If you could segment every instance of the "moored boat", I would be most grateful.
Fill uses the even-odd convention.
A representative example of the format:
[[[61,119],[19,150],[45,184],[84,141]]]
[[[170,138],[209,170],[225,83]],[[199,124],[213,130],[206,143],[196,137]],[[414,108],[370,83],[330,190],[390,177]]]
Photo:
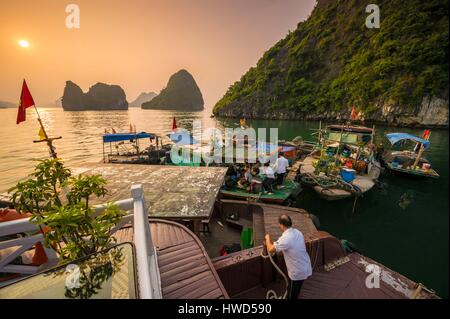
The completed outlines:
[[[169,145],[163,145],[162,138],[153,133],[141,132],[120,133],[114,132],[112,133],[105,133],[102,138],[103,142],[103,162],[106,163],[133,164],[150,164],[155,165],[165,163],[166,153],[170,150]],[[148,144],[144,146],[140,144],[142,140],[148,140]]]
[[[409,141],[415,144],[412,150],[390,150],[385,152],[382,157],[382,163],[391,173],[413,177],[421,177],[438,178],[439,174],[433,169],[431,163],[422,154],[429,148],[430,144],[429,138],[431,133],[429,130],[425,130],[421,138],[407,133],[392,133],[385,135],[392,146],[398,146]]]
[[[337,200],[360,195],[365,193],[373,188],[377,181],[381,172],[381,168],[379,162],[375,159],[374,148],[374,137],[375,129],[361,126],[337,125],[328,125],[325,130],[319,130],[319,139],[320,149],[315,150],[306,157],[302,163],[300,169],[300,179],[303,185],[312,187],[317,194],[322,198],[328,200]]]

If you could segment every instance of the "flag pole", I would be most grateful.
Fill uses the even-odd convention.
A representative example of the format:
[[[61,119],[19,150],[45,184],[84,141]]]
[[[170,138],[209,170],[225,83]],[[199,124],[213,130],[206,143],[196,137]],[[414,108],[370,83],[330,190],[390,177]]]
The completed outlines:
[[[60,139],[63,137],[49,138],[48,136],[44,126],[40,117],[40,115],[37,109],[36,105],[33,105],[37,115],[37,119],[44,134],[45,139],[37,141],[33,141],[34,143],[45,142],[47,143],[49,150],[49,152],[52,158],[57,159],[57,154],[54,147],[53,146],[53,140]]]
[[[48,140],[48,136],[44,126],[43,125],[41,118],[36,106],[34,105],[33,104],[36,113],[37,115],[37,119],[44,134],[46,140],[47,138]]]

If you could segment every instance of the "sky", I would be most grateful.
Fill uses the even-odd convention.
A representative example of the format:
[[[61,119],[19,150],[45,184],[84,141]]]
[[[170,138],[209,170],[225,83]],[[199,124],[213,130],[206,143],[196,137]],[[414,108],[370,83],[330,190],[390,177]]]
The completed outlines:
[[[250,67],[255,66],[262,54],[296,27],[297,23],[306,19],[310,15],[316,0],[92,0],[35,0],[13,1],[0,0],[0,100],[14,102],[19,100],[22,79],[25,78],[37,105],[52,105],[63,93],[65,81],[70,80],[78,84],[85,92],[97,82],[120,85],[125,91],[129,102],[135,99],[139,93],[153,91],[157,93],[166,86],[169,76],[181,69],[186,69],[193,75],[203,94],[206,109],[211,109],[224,94],[230,85],[239,79]],[[77,4],[80,10],[80,29],[66,27],[67,4]],[[28,40],[29,46],[25,48],[19,45],[20,40]]]

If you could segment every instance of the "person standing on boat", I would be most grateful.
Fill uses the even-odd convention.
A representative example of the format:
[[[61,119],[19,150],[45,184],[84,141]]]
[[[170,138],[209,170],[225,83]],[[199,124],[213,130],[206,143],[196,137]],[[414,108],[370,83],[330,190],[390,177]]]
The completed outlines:
[[[277,159],[275,163],[274,169],[277,177],[276,182],[277,188],[281,188],[282,185],[289,165],[289,161],[284,157],[284,153],[280,152]]]
[[[279,217],[279,226],[282,231],[282,236],[277,241],[273,242],[272,241],[269,234],[265,234],[265,244],[269,253],[282,252],[286,265],[290,282],[288,289],[288,299],[294,300],[298,298],[304,281],[307,278],[312,275],[312,270],[310,258],[306,248],[303,234],[299,230],[292,227],[292,220],[288,215],[284,214]]]

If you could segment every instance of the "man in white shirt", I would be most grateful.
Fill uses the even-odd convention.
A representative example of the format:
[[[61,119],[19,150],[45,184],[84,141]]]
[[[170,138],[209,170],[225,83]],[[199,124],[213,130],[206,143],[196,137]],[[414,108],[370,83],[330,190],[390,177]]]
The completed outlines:
[[[275,163],[275,173],[277,174],[277,178],[276,183],[277,187],[280,187],[283,183],[287,170],[289,166],[289,161],[284,157],[284,153],[280,152],[277,159]]]
[[[294,300],[298,298],[300,293],[301,288],[305,279],[312,275],[312,270],[310,258],[306,249],[303,234],[298,229],[292,228],[292,219],[287,215],[284,214],[279,217],[279,225],[283,233],[281,237],[276,242],[272,243],[269,233],[265,235],[265,243],[269,253],[282,252],[287,267],[288,275],[290,279],[288,299]]]

